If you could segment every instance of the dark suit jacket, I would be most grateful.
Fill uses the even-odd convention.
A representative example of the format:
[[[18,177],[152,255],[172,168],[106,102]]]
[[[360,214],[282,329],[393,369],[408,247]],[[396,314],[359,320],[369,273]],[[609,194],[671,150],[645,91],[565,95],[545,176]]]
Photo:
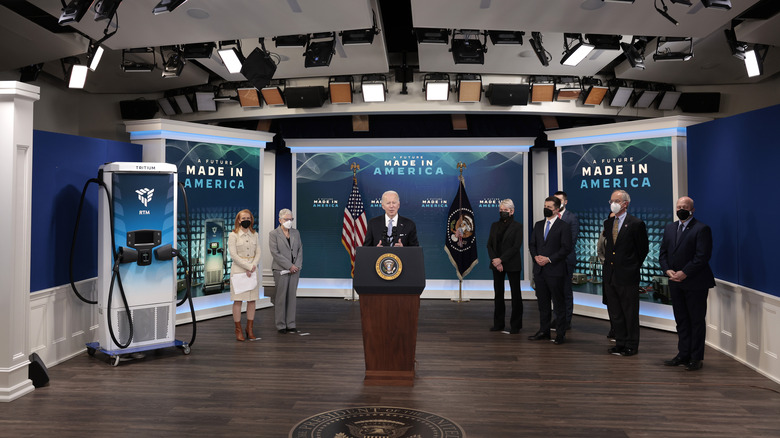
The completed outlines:
[[[503,236],[501,243],[501,254],[498,253],[498,245],[497,236],[500,223],[496,222],[491,225],[487,246],[489,256],[491,260],[495,258],[500,258],[505,272],[517,272],[522,271],[522,259],[521,255],[523,239],[523,225],[512,219],[507,228]],[[495,269],[491,262],[490,267],[494,271]]]
[[[638,285],[640,280],[640,269],[649,251],[649,241],[645,223],[638,218],[627,214],[618,235],[617,242],[613,241],[612,232],[613,224],[616,217],[609,218],[604,222],[605,244],[605,260],[603,266],[603,282],[612,283],[614,278],[614,284],[622,286]]]
[[[579,231],[579,222],[578,218],[576,214],[567,209],[566,209],[562,215],[561,219],[569,224],[571,232],[572,249],[570,253],[567,258],[567,264],[571,265],[576,266],[577,262],[576,255],[576,247]]]
[[[712,251],[712,233],[710,227],[692,218],[683,232],[676,245],[675,243],[679,222],[673,222],[666,225],[660,249],[659,260],[661,268],[664,273],[670,269],[676,271],[682,270],[686,274],[687,278],[678,284],[685,289],[708,289],[715,286],[714,276],[709,264]]]
[[[542,267],[532,260],[534,274],[540,274],[545,276],[558,277],[565,276],[567,271],[566,266],[566,259],[572,248],[571,233],[569,224],[562,220],[558,219],[552,225],[548,233],[547,239],[544,238],[544,230],[546,226],[546,219],[536,222],[530,239],[529,250],[532,258],[538,255],[541,255],[549,258],[552,262]]]
[[[412,220],[399,215],[396,215],[397,221],[393,233],[396,237],[394,243],[399,241],[405,246],[419,246],[415,224]],[[385,214],[370,219],[367,225],[367,230],[363,246],[376,246],[386,238],[387,228],[385,222]]]

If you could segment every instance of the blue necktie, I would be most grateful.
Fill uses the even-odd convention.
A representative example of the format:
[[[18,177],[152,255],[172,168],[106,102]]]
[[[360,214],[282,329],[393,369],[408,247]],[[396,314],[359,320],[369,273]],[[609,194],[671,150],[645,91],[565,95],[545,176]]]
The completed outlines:
[[[547,222],[544,233],[544,240],[546,241],[547,236],[549,231],[551,222],[549,221],[547,221]]]

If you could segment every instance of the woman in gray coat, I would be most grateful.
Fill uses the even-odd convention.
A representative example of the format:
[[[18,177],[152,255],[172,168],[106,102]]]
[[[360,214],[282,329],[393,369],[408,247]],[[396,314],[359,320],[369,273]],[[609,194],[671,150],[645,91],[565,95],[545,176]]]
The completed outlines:
[[[296,293],[302,265],[302,244],[299,230],[292,228],[293,222],[292,212],[288,209],[282,209],[279,213],[279,226],[269,233],[269,246],[273,261],[272,270],[276,288],[274,303],[275,309],[275,323],[279,334],[297,332],[295,319],[296,311]]]

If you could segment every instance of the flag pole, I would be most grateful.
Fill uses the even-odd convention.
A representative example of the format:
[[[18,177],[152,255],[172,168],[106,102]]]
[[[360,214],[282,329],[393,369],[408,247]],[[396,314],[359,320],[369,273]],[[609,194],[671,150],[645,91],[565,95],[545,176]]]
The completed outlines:
[[[357,184],[356,172],[360,169],[360,165],[354,162],[352,162],[350,167],[353,172],[353,184]],[[355,290],[353,286],[351,289],[351,293],[349,297],[345,297],[344,299],[348,301],[357,301],[357,298],[355,296]]]
[[[458,303],[471,301],[468,298],[464,299],[462,295],[462,286],[463,280],[459,272],[458,273],[459,285],[458,298],[451,300]],[[462,174],[464,169],[466,168],[466,164],[463,162],[458,162],[457,167],[459,171],[459,186],[464,180]],[[462,208],[462,195],[460,189],[458,192],[458,209]],[[460,214],[460,218],[462,221],[462,210]]]

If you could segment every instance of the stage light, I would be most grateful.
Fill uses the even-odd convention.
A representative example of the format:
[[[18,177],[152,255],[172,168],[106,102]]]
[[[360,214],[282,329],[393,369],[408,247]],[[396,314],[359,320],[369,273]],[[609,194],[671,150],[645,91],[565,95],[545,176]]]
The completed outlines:
[[[542,36],[540,32],[532,32],[532,36],[529,41],[536,55],[543,66],[549,66],[549,62],[552,58],[548,52],[544,48],[542,42]]]
[[[570,101],[578,99],[582,91],[582,86],[579,78],[575,76],[563,76],[558,78],[555,84],[555,101]]]
[[[86,78],[89,68],[85,65],[73,65],[71,68],[69,80],[69,88],[82,89],[84,88]]]
[[[338,33],[341,38],[342,45],[364,45],[373,43],[374,37],[380,32],[375,28],[366,29],[346,30]]]
[[[184,44],[182,50],[184,59],[210,59],[216,46],[215,42],[207,42],[205,43],[194,43]]]
[[[609,85],[611,98],[608,105],[612,107],[625,107],[628,103],[633,93],[633,88],[627,86],[625,81],[615,79],[610,81]]]
[[[214,99],[216,94],[212,91],[210,92],[195,92],[195,102],[197,111],[217,111],[216,101]]]
[[[655,88],[661,92],[660,100],[657,107],[658,110],[673,110],[676,106],[679,99],[682,93],[675,90],[675,88],[673,85],[665,84],[658,84]]]
[[[486,36],[479,31],[475,30],[454,30],[453,35],[452,42],[450,51],[452,52],[454,64],[484,64],[484,54],[487,50],[486,45]],[[484,42],[479,40],[479,35],[483,35]]]
[[[153,14],[156,15],[173,11],[175,9],[180,6],[188,0],[161,0],[153,9]]]
[[[508,44],[517,44],[522,45],[525,32],[519,31],[491,31],[487,31],[487,32],[493,45]]]
[[[95,43],[91,43],[88,52],[88,57],[89,69],[94,72],[97,68],[104,52],[103,47]]]
[[[305,47],[309,39],[309,36],[305,34],[300,34],[296,35],[290,35],[278,36],[271,38],[275,43],[275,47]]]
[[[482,79],[480,74],[458,74],[456,77],[456,85],[458,93],[458,102],[467,103],[480,102],[482,95]]]
[[[156,60],[155,53],[153,48],[137,48],[133,49],[122,49],[122,62],[121,67],[124,72],[129,73],[147,73],[153,71],[156,66]],[[148,61],[148,59],[141,60],[141,58],[148,58],[149,54],[153,58],[151,63],[142,61]],[[134,55],[129,57],[127,55]],[[135,59],[127,59],[129,58],[133,58]]]
[[[600,105],[607,93],[608,87],[602,85],[602,81],[597,78],[587,77],[582,79],[583,94],[583,105]]]
[[[361,90],[364,102],[385,102],[387,94],[387,81],[385,75],[377,74],[371,75],[363,75],[361,78]]]
[[[325,67],[329,66],[333,55],[335,52],[335,32],[325,32],[321,33],[313,34],[307,43],[304,54],[305,60],[304,66],[307,68],[318,67]]]
[[[749,77],[754,77],[763,74],[763,67],[764,61],[768,52],[768,46],[759,44],[755,44],[753,49],[745,51],[745,60],[744,60],[748,76]]]
[[[729,29],[724,29],[725,36],[732,56],[741,60],[745,60],[745,53],[747,50],[747,44],[743,42],[737,40],[735,31],[733,27]]]
[[[165,115],[172,116],[178,114],[168,97],[158,98],[157,101],[159,106]]]
[[[654,85],[650,83],[636,81],[634,84],[634,94],[635,98],[633,106],[636,108],[649,108],[661,92],[656,90]]]
[[[185,64],[185,60],[182,55],[181,49],[176,46],[166,61],[165,57],[164,59],[163,48],[160,49],[163,65],[162,78],[179,78]]]
[[[43,63],[39,63],[23,67],[20,70],[20,77],[19,81],[27,83],[31,82],[36,81],[43,67]]]
[[[284,95],[284,91],[279,87],[282,87],[286,84],[284,80],[272,80],[268,86],[262,88],[260,91],[264,101],[265,101],[266,105],[273,106],[285,105]]]
[[[349,104],[353,103],[353,98],[354,78],[350,74],[349,76],[338,76],[329,78],[329,96],[331,104]]]
[[[64,25],[73,22],[79,22],[90,8],[94,0],[71,0],[67,5],[63,7],[61,15],[58,22],[59,25]]]
[[[586,34],[585,37],[589,44],[593,45],[596,50],[620,50],[621,46],[620,41],[623,37],[620,35],[594,34]]]
[[[632,40],[631,44],[623,43],[620,44],[624,54],[632,68],[645,69],[644,59],[645,61],[645,52],[647,41],[647,37],[640,37],[634,36]]]
[[[579,64],[595,47],[594,45],[585,43],[582,38],[582,34],[566,33],[564,35],[564,51],[563,56],[560,62],[562,65],[575,66]]]
[[[659,0],[654,0],[654,6],[657,12],[663,16],[665,18],[675,25],[679,24],[675,19],[668,14],[668,8],[665,3],[664,0],[660,0],[661,4],[662,8],[658,8],[658,2]]]
[[[237,88],[237,94],[238,100],[242,108],[257,108],[261,107],[260,97],[256,88],[252,87],[250,88]]]
[[[674,4],[682,4],[688,6],[692,6],[692,1],[690,0],[669,0]]]
[[[688,61],[693,57],[692,42],[692,37],[658,37],[657,42],[656,50],[653,56],[653,61]],[[672,51],[672,46],[674,46],[682,50]],[[687,44],[687,48],[683,47]]]
[[[219,44],[219,48],[218,53],[229,73],[234,74],[240,74],[243,63],[245,59],[241,51],[240,40],[235,40],[233,41],[221,41]],[[231,45],[235,47],[226,47]]]
[[[553,101],[555,86],[555,81],[553,77],[549,76],[530,76],[531,94],[531,103],[551,102]]]
[[[116,12],[118,7],[122,0],[97,0],[94,7],[95,13],[94,21],[98,21],[108,19],[112,19]]]
[[[435,44],[448,44],[450,31],[448,29],[414,28],[418,43]]]
[[[713,8],[717,9],[730,10],[732,7],[730,0],[702,0],[702,4],[703,4],[705,8]]]
[[[181,113],[186,114],[195,112],[194,111],[193,107],[187,95],[183,94],[178,94],[180,95],[172,96]]]
[[[438,73],[433,73],[431,74],[426,74],[423,79],[424,83],[423,90],[425,94],[426,101],[444,101],[448,100],[450,88],[450,80],[448,74]]]

